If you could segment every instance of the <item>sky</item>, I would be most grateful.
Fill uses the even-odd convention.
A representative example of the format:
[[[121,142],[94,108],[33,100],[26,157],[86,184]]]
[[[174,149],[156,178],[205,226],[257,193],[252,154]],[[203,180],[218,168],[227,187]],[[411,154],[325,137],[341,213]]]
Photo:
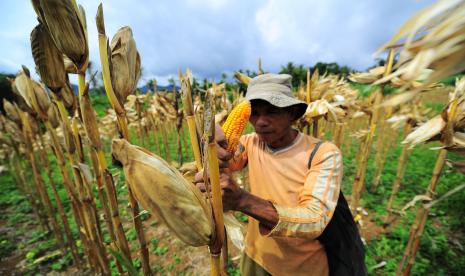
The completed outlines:
[[[214,80],[219,80],[224,73],[231,78],[234,71],[241,69],[257,71],[257,61],[261,57],[263,69],[268,72],[279,72],[281,67],[289,62],[310,66],[318,62],[334,62],[362,71],[375,64],[375,51],[392,37],[403,23],[421,9],[436,1],[430,0],[265,0],[258,1],[228,0],[102,0],[107,35],[110,39],[120,27],[131,26],[141,58],[143,71],[139,86],[143,85],[150,79],[157,79],[159,84],[166,85],[171,77],[177,79],[177,70],[190,68],[196,78]],[[14,1],[0,0],[0,73],[17,73],[24,64],[33,71],[34,66],[30,46],[30,33],[37,23],[36,17],[31,2],[26,0]],[[100,1],[92,0],[77,0],[86,10],[89,38],[90,60],[95,63],[96,69],[100,71],[95,15]],[[71,82],[76,83],[76,78],[71,77]]]

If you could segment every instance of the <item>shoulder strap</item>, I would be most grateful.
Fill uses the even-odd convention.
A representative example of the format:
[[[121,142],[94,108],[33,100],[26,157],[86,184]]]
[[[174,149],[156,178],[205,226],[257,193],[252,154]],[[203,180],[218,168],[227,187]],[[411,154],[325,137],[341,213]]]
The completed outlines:
[[[321,141],[317,142],[315,146],[310,155],[308,163],[308,169],[310,169],[313,159],[320,146],[320,145],[324,143],[324,141]]]

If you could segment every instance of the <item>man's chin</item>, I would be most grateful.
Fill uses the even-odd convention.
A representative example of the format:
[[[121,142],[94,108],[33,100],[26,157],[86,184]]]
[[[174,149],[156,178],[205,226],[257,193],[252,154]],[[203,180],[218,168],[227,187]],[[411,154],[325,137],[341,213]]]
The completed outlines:
[[[257,134],[259,138],[260,141],[265,143],[267,144],[271,142],[271,141],[270,137],[266,134]]]

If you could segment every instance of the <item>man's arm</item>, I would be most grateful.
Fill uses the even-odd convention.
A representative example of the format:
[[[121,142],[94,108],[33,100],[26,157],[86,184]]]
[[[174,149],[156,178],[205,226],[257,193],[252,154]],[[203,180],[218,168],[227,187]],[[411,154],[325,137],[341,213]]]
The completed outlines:
[[[223,174],[220,179],[223,191],[223,205],[226,210],[233,210],[240,211],[254,218],[260,222],[260,232],[265,235],[275,236],[294,237],[314,239],[320,235],[329,222],[336,207],[339,193],[342,176],[342,158],[338,149],[333,144],[327,144],[324,149],[316,155],[314,163],[308,174],[303,188],[299,195],[299,206],[293,207],[279,205],[253,195],[243,190],[233,181],[229,175]]]
[[[264,231],[267,232],[271,229],[278,223],[279,217],[277,211],[271,202],[256,196],[239,187],[237,183],[233,180],[229,174],[223,173],[220,178],[220,182],[222,190],[223,205],[224,211],[234,210],[236,211],[240,211],[254,218],[260,222],[261,226],[265,228]]]
[[[237,206],[237,211],[240,211],[252,217],[260,222],[260,225],[264,227],[267,232],[276,226],[279,220],[279,216],[277,211],[271,202],[258,197],[244,191],[243,199],[238,207]]]

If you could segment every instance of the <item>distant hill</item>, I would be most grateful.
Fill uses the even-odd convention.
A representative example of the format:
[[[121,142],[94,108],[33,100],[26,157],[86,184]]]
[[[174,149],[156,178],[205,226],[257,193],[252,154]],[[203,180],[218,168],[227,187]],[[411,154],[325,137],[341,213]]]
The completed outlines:
[[[163,86],[158,85],[157,88],[158,91],[172,91],[174,86],[174,85],[169,84],[171,85]],[[148,87],[149,86],[145,85],[141,87],[138,87],[138,89],[140,92],[140,93],[144,94],[148,91]],[[72,89],[75,94],[77,95],[78,93],[78,85],[72,84],[71,85]],[[176,90],[179,91],[180,91],[181,88],[178,86],[176,86]]]
[[[173,91],[174,85],[170,85],[164,86],[157,85],[157,90],[160,91]],[[149,89],[147,85],[145,85],[143,86],[138,88],[141,93],[146,93]],[[181,88],[178,86],[176,86],[176,90],[179,91],[180,91]]]

